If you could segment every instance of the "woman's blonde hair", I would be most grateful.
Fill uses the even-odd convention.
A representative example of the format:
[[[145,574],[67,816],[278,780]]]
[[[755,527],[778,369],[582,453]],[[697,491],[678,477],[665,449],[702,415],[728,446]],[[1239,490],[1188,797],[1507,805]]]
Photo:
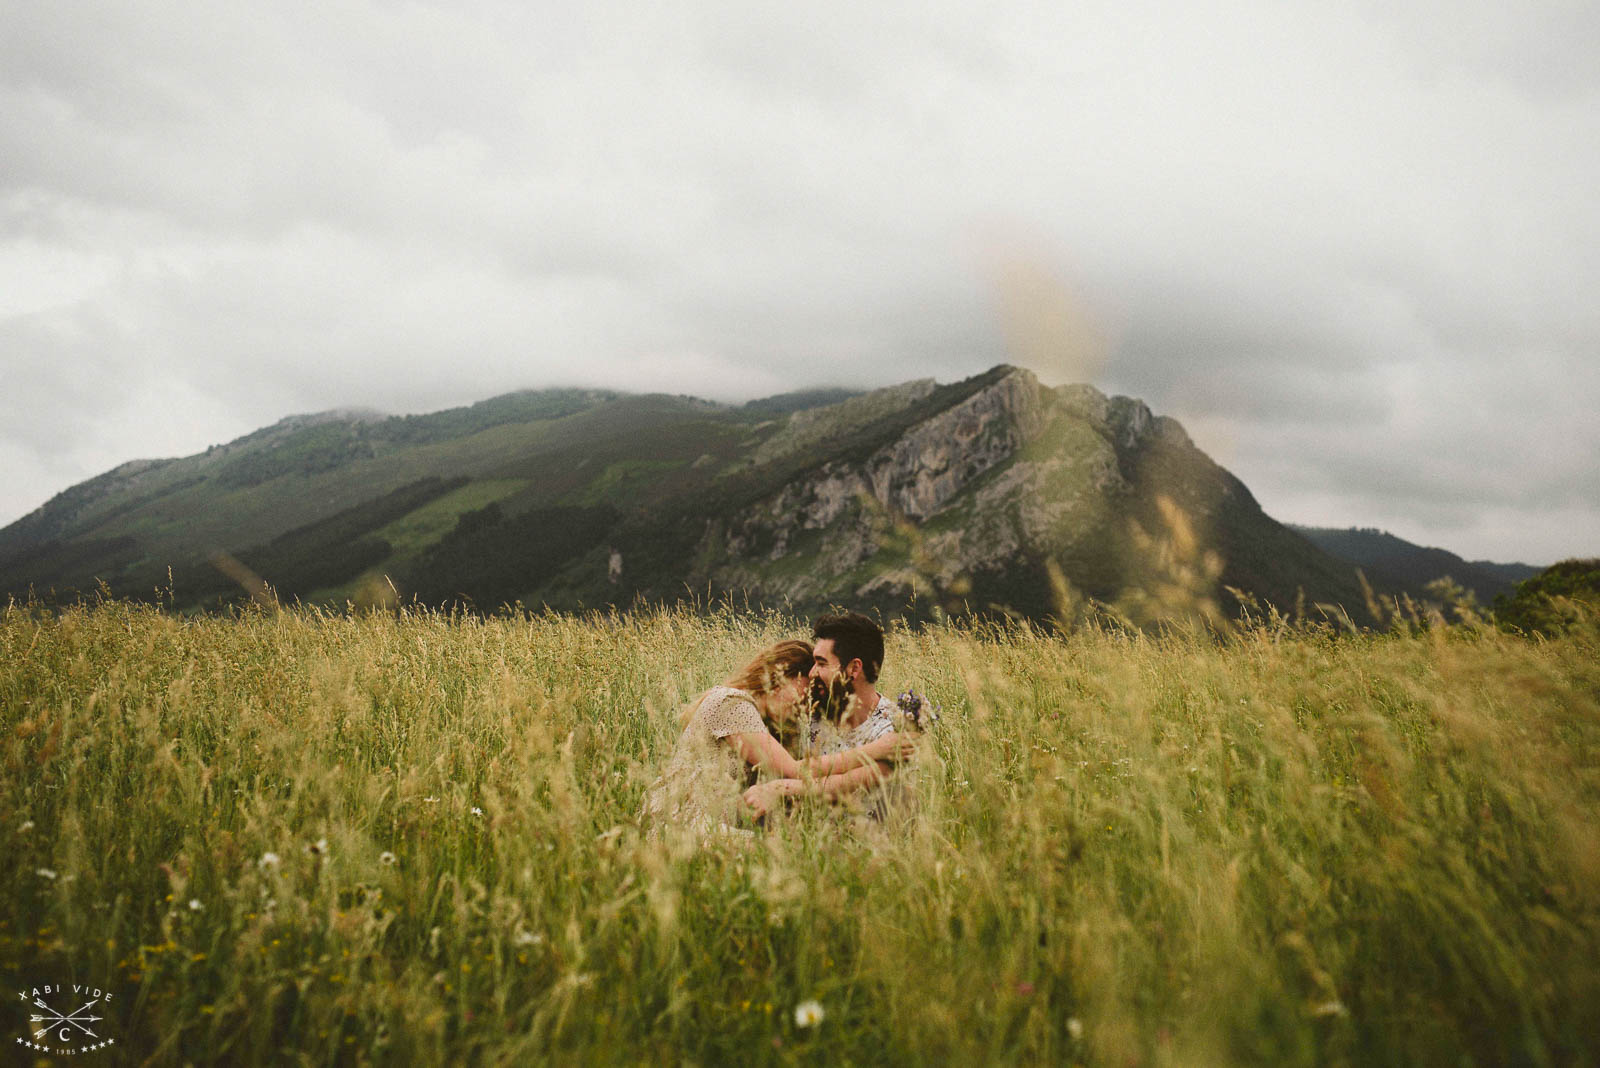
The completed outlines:
[[[764,649],[742,669],[725,680],[724,685],[742,690],[758,697],[773,693],[788,680],[809,675],[813,662],[813,648],[808,642],[797,640],[784,640]],[[685,726],[704,699],[703,694],[687,706],[681,718]]]
[[[809,643],[798,640],[785,640],[762,651],[739,672],[728,678],[725,685],[744,690],[754,695],[766,695],[776,690],[788,680],[809,674],[813,663],[813,648]]]

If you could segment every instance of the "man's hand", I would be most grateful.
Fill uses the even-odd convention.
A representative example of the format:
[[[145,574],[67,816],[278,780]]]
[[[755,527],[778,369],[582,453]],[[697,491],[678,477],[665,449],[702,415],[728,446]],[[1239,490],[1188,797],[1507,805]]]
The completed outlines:
[[[790,794],[784,785],[791,780],[774,780],[760,783],[747,789],[742,796],[742,800],[756,822],[764,822],[771,810],[781,807],[782,799]]]
[[[917,751],[917,740],[908,735],[890,731],[864,746],[863,751],[873,760],[894,763],[910,759]]]

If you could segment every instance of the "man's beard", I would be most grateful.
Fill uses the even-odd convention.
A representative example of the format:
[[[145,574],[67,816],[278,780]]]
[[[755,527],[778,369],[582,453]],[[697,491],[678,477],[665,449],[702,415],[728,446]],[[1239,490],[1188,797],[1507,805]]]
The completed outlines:
[[[814,717],[836,722],[841,721],[846,713],[852,693],[842,676],[835,675],[832,680],[814,679],[810,685],[810,698]]]

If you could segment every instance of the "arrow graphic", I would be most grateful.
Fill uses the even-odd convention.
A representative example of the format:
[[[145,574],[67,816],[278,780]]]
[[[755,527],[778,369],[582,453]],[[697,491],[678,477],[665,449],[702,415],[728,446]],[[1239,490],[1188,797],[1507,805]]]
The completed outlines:
[[[92,1038],[99,1037],[84,1024],[100,1021],[102,1016],[82,1016],[101,999],[96,998],[66,1016],[60,1013],[41,999],[36,999],[34,1004],[51,1015],[47,1017],[38,1015],[31,1016],[30,1022],[42,1022],[49,1021],[44,1028],[34,1033],[34,1039],[38,1040],[60,1025],[71,1025]]]

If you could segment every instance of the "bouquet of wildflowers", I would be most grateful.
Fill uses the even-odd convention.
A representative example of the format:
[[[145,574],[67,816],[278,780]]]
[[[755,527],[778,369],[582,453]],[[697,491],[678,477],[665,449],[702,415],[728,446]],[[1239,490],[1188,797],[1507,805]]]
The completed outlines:
[[[912,733],[922,733],[931,729],[940,719],[938,708],[915,690],[909,689],[897,695],[896,710],[893,715],[894,727],[897,732]]]

